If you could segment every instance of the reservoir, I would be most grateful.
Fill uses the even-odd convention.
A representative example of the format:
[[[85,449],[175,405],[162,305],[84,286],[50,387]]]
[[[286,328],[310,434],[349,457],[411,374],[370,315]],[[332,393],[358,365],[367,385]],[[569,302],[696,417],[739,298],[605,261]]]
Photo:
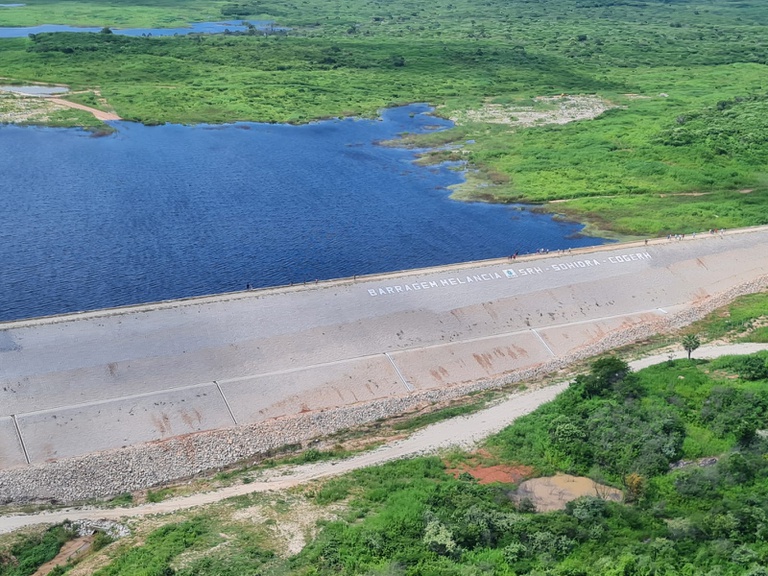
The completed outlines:
[[[98,138],[82,130],[0,126],[0,321],[239,290],[391,271],[603,243],[602,239],[579,236],[580,226],[509,206],[451,201],[448,188],[464,178],[456,166],[416,166],[416,151],[377,145],[404,132],[423,132],[446,128],[450,123],[432,116],[424,104],[385,110],[379,119],[336,119],[300,126],[241,123],[231,125],[153,126],[115,121],[116,133]]]

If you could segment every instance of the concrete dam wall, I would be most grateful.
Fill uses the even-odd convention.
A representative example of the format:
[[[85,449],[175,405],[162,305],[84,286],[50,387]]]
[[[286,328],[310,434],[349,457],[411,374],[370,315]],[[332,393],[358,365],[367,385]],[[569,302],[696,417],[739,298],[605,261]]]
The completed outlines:
[[[589,356],[689,322],[740,294],[765,289],[768,276],[768,227],[670,240],[657,240],[483,262],[153,304],[0,324],[0,501],[47,498],[70,500],[126,491],[231,463],[258,453],[489,386],[531,378]]]

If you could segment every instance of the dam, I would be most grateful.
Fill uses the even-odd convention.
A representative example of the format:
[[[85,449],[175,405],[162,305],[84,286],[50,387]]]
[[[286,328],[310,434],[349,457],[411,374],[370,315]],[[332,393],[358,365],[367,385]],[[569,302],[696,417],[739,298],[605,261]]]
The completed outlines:
[[[266,289],[18,321],[0,323],[0,469],[22,468],[179,437],[367,404],[385,399],[456,387],[471,382],[504,378],[586,352],[595,353],[613,348],[616,334],[625,334],[621,343],[671,326],[685,325],[688,312],[718,302],[719,297],[764,290],[768,276],[768,226],[686,237],[626,243]]]

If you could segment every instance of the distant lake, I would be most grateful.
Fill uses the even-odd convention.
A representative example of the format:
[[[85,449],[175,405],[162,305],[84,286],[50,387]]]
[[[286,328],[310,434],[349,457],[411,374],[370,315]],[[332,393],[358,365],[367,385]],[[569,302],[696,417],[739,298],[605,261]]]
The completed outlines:
[[[0,320],[14,319],[245,289],[246,285],[262,287],[507,256],[517,251],[522,253],[598,244],[604,240],[578,236],[582,227],[510,206],[450,201],[448,186],[462,182],[463,175],[449,166],[421,167],[414,164],[415,151],[381,146],[374,143],[407,132],[423,132],[448,127],[451,123],[431,116],[427,106],[416,105],[383,111],[381,119],[330,120],[299,126],[242,123],[219,126],[144,125],[115,121],[118,133],[101,138],[76,130],[0,125]]]
[[[195,33],[215,34],[228,32],[247,32],[247,28],[240,19],[236,21],[192,23],[188,27],[172,28],[136,28],[130,29],[110,28],[114,34],[130,36],[162,36],[185,35]],[[40,25],[32,27],[0,27],[0,38],[14,38],[25,37],[31,34],[58,32],[84,32],[97,33],[101,31],[103,27],[76,27],[65,25]],[[285,28],[273,26],[273,22],[263,21],[249,21],[254,26],[260,31],[285,30]]]

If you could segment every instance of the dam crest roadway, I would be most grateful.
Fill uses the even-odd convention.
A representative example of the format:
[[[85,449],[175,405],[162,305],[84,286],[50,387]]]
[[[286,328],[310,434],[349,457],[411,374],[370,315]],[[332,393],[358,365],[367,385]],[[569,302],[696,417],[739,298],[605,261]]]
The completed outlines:
[[[663,239],[432,268],[12,322],[0,323],[0,469],[23,467],[195,433],[260,423],[296,415],[369,404],[378,400],[452,388],[470,382],[502,378],[546,366],[584,350],[611,349],[614,335],[650,327],[658,328],[723,295],[764,290],[768,276],[768,226],[673,240]]]

